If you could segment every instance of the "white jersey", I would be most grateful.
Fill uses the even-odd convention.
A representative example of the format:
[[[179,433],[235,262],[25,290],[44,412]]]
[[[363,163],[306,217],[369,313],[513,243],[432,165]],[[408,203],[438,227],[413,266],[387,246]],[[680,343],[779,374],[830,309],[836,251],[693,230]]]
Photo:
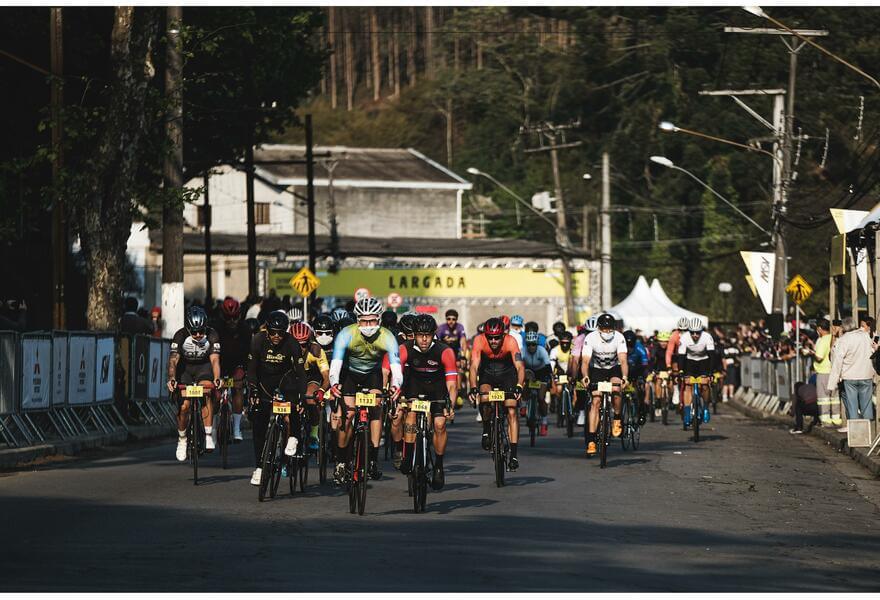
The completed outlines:
[[[588,334],[584,340],[582,352],[582,356],[590,361],[589,364],[591,368],[604,369],[611,369],[620,365],[618,354],[627,354],[627,347],[625,338],[620,332],[614,331],[611,341],[606,341],[602,339],[600,331],[597,330]]]
[[[695,343],[690,333],[681,336],[678,352],[679,355],[686,355],[687,360],[696,361],[701,361],[709,359],[709,352],[715,352],[715,346],[713,337],[707,332],[703,331],[698,339]]]

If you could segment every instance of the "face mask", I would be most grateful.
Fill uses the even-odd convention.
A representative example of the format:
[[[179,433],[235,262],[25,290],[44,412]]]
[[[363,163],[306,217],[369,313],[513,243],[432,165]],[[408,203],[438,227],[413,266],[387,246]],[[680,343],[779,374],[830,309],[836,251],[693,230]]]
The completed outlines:
[[[329,334],[316,335],[316,339],[320,345],[325,346],[330,344],[333,340],[333,336]]]
[[[564,344],[560,344],[560,348],[561,348],[563,352],[568,352],[571,346],[571,344],[566,343]]]
[[[358,327],[363,336],[368,337],[375,335],[379,329],[379,325],[373,326],[360,326]]]
[[[612,331],[613,332],[603,333],[605,332],[600,332],[600,336],[603,341],[607,342],[611,342],[614,338],[614,332]]]

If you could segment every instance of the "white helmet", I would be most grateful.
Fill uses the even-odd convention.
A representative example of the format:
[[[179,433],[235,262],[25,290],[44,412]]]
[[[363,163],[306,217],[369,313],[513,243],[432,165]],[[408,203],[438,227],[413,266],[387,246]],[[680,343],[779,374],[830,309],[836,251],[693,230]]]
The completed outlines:
[[[292,307],[291,309],[287,311],[287,315],[291,323],[299,322],[303,320],[303,312],[300,308],[296,307]]]
[[[676,328],[680,330],[686,330],[689,328],[690,320],[689,318],[684,316],[680,318],[679,318]]]
[[[588,333],[597,330],[597,316],[592,316],[587,318],[584,324],[584,326]]]
[[[376,298],[369,297],[367,298],[363,298],[356,303],[353,311],[356,317],[359,317],[367,315],[374,315],[379,316],[383,311],[383,306],[380,300]]]
[[[695,317],[690,320],[688,327],[690,332],[694,333],[703,332],[704,328],[702,321],[699,317]]]

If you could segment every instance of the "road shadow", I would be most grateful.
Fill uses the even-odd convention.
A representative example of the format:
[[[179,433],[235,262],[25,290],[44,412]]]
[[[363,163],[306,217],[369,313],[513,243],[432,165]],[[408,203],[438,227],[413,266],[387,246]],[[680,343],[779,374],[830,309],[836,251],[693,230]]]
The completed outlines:
[[[505,486],[518,487],[537,484],[547,484],[556,480],[553,478],[539,476],[517,477],[512,477],[508,474],[505,479]]]
[[[643,458],[634,458],[625,458],[611,459],[606,462],[606,467],[609,468],[619,467],[632,465],[643,464],[653,462],[649,459]]]
[[[498,500],[487,499],[483,498],[479,499],[470,499],[452,500],[436,502],[430,502],[433,491],[428,493],[428,501],[425,511],[427,513],[450,514],[458,510],[473,508],[481,508],[497,504]],[[415,514],[412,508],[412,501],[410,500],[410,508],[392,510],[374,514],[378,515],[385,516],[408,514]]]

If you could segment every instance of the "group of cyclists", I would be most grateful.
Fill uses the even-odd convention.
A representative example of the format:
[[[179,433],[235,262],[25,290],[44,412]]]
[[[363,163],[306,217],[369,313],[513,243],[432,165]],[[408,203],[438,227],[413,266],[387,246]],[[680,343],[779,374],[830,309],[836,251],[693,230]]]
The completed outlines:
[[[405,474],[411,469],[416,416],[401,399],[431,399],[433,466],[430,481],[434,490],[443,489],[448,424],[466,396],[476,408],[483,426],[481,447],[489,451],[493,404],[484,400],[493,391],[503,390],[509,445],[506,468],[513,472],[519,467],[518,446],[523,394],[526,384],[538,390],[538,436],[548,435],[548,411],[560,411],[563,389],[573,400],[573,409],[585,431],[585,456],[596,455],[601,383],[610,382],[613,413],[611,436],[621,436],[621,392],[637,393],[640,426],[655,409],[657,397],[681,397],[682,420],[686,429],[694,419],[709,421],[708,408],[691,415],[692,387],[683,381],[698,382],[701,397],[708,397],[712,374],[722,370],[721,349],[699,319],[680,318],[677,329],[645,337],[627,329],[608,312],[589,318],[572,333],[559,321],[548,336],[518,315],[493,317],[481,324],[470,340],[455,310],[448,310],[441,325],[429,314],[407,313],[399,318],[374,297],[358,299],[351,312],[341,307],[305,322],[299,309],[271,311],[262,322],[242,319],[241,305],[232,297],[223,301],[219,318],[210,322],[203,308],[194,305],[186,309],[184,327],[173,336],[167,368],[168,388],[179,402],[176,460],[187,461],[190,400],[178,391],[189,384],[207,389],[201,414],[207,453],[216,447],[219,390],[226,386],[232,409],[232,443],[242,442],[241,421],[245,409],[251,422],[255,467],[250,483],[260,486],[267,427],[275,405],[281,398],[298,406],[285,415],[288,436],[283,454],[293,457],[304,443],[312,453],[318,449],[321,419],[328,421],[336,443],[329,445],[335,482],[341,485],[351,477],[352,423],[360,393],[388,399],[369,408],[368,478],[381,479],[378,452],[384,432],[393,442],[393,465]],[[290,432],[309,431],[307,440]]]

